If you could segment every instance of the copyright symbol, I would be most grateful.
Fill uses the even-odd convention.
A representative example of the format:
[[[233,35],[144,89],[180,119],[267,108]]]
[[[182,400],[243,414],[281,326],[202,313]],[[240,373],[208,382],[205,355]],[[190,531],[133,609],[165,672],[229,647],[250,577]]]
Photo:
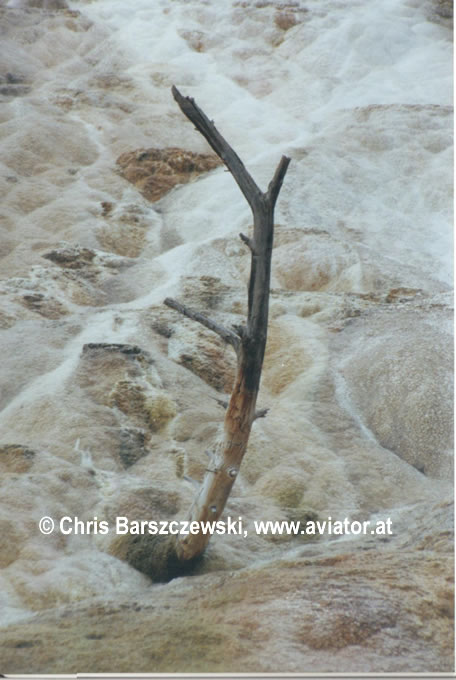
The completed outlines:
[[[42,534],[48,535],[52,533],[55,527],[54,521],[52,518],[45,516],[40,519],[39,524],[39,529]]]

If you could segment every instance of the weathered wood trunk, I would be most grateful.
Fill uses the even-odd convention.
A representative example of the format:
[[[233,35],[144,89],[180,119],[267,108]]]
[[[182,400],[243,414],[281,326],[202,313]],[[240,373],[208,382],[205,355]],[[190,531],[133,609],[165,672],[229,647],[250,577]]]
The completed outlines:
[[[252,238],[240,234],[241,238],[251,251],[251,268],[248,292],[248,312],[246,325],[228,329],[168,297],[165,301],[166,304],[217,333],[236,350],[237,358],[237,369],[234,385],[225,416],[223,441],[218,445],[213,453],[201,487],[190,510],[188,520],[199,522],[216,521],[222,513],[240,468],[247,446],[252,424],[256,417],[264,416],[266,411],[255,412],[267,337],[271,263],[274,229],[274,208],[290,159],[283,156],[267,191],[263,193],[253,180],[237,155],[191,98],[183,97],[174,86],[172,94],[183,112],[207,140],[210,145],[224,162],[238,184],[252,210],[254,225]],[[176,537],[176,551],[178,559],[184,561],[191,560],[203,552],[210,538],[210,533],[199,533]]]

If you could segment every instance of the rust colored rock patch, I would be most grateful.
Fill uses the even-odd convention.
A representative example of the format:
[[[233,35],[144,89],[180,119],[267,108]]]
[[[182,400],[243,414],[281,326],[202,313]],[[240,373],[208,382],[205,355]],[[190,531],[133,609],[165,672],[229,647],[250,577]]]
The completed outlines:
[[[221,161],[214,154],[201,154],[183,150],[175,146],[163,149],[152,148],[148,149],[140,149],[122,154],[117,160],[121,175],[127,180],[136,186],[143,196],[152,202],[157,201],[178,184],[184,184],[194,180],[198,176],[221,165]]]
[[[2,472],[19,473],[27,472],[33,464],[35,456],[35,452],[25,446],[13,444],[0,446],[0,468]]]

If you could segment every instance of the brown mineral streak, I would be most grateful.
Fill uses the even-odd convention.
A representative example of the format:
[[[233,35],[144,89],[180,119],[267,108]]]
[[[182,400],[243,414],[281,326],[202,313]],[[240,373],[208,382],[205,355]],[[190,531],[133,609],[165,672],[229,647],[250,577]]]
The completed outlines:
[[[250,206],[253,214],[253,240],[241,233],[240,238],[251,250],[251,268],[248,292],[248,316],[246,326],[238,327],[231,331],[202,315],[169,298],[164,303],[215,332],[235,349],[237,357],[237,368],[235,382],[224,420],[224,441],[214,454],[207,470],[201,487],[189,513],[189,520],[193,522],[217,521],[223,511],[230,493],[246,450],[253,421],[256,417],[255,410],[267,337],[268,311],[274,224],[273,220],[275,204],[290,161],[287,157],[283,156],[265,194],[260,190],[235,152],[191,98],[182,96],[174,86],[171,91],[182,111],[205,138],[230,171]],[[201,532],[176,537],[176,554],[181,561],[189,560],[201,554],[209,541],[210,535]]]

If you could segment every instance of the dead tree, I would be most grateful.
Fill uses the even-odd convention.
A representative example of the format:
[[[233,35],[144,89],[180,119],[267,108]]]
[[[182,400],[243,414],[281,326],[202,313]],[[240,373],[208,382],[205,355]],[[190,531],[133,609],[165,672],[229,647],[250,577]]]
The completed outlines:
[[[237,356],[237,368],[233,390],[225,412],[223,441],[213,453],[201,487],[190,510],[189,520],[199,522],[216,521],[221,515],[239,471],[254,420],[265,415],[265,410],[256,411],[256,404],[267,337],[271,263],[274,227],[274,209],[290,160],[287,156],[283,156],[265,193],[261,191],[248,172],[238,156],[191,97],[185,97],[173,86],[172,93],[181,110],[194,125],[225,164],[237,183],[252,210],[253,218],[253,236],[249,237],[241,233],[240,238],[251,251],[251,267],[248,291],[248,312],[246,324],[229,329],[199,313],[170,298],[165,298],[165,304],[216,333],[226,342],[232,346]],[[175,547],[178,560],[189,561],[203,553],[211,534],[200,533],[178,536]]]

